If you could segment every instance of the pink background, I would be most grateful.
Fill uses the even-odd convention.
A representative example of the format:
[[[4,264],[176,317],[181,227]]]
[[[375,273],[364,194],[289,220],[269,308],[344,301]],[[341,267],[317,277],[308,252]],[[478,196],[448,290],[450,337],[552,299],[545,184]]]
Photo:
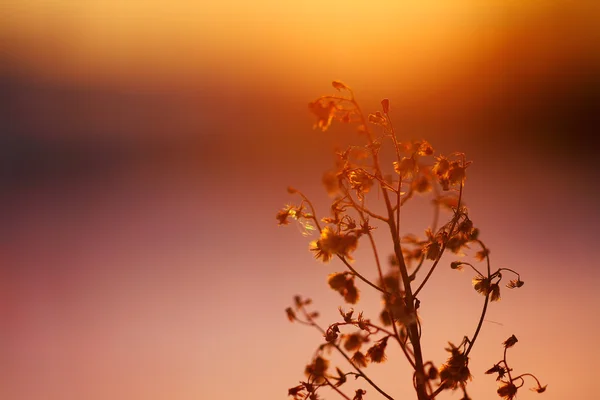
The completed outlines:
[[[352,86],[366,111],[377,110],[381,98],[388,97],[401,139],[426,138],[441,152],[465,151],[473,163],[468,172],[465,200],[496,265],[519,270],[526,285],[518,291],[502,291],[503,299],[490,307],[479,341],[472,353],[470,394],[474,399],[496,398],[494,377],[482,373],[502,357],[501,342],[514,333],[520,341],[508,354],[515,372],[534,372],[549,387],[543,396],[522,389],[519,399],[595,399],[600,306],[596,232],[598,224],[597,114],[600,93],[599,8],[594,2],[513,2],[499,1],[339,2],[218,2],[214,4],[157,1],[9,1],[0,20],[0,39],[6,46],[0,78],[3,93],[1,126],[0,347],[0,397],[13,400],[145,399],[282,399],[303,377],[303,369],[321,340],[318,332],[287,322],[284,311],[296,293],[313,298],[323,324],[334,321],[341,298],[325,286],[327,273],[342,270],[341,264],[320,265],[307,250],[309,241],[293,226],[277,227],[274,213],[293,199],[284,189],[291,184],[313,198],[324,217],[328,199],[320,183],[321,172],[333,165],[330,154],[336,144],[356,140],[353,130],[337,125],[329,132],[314,131],[306,103],[319,95],[333,92],[329,81],[339,79]],[[439,365],[446,359],[445,346],[473,333],[483,299],[471,287],[469,272],[458,273],[446,267],[456,257],[447,257],[421,295],[425,357]],[[397,349],[391,349],[388,364],[370,366],[366,371],[396,398],[411,398],[410,374]],[[431,216],[417,207],[405,211],[406,228],[421,235]],[[356,308],[375,318],[380,298],[361,285],[363,300]],[[367,253],[357,252],[356,267],[374,277]],[[440,399],[461,398],[458,393],[440,395]],[[368,400],[378,396],[365,385]]]

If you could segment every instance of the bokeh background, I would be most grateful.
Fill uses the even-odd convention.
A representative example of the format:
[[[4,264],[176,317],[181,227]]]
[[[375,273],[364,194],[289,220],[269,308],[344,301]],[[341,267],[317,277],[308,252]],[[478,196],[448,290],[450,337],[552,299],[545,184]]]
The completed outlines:
[[[297,385],[314,349],[323,341],[318,332],[287,322],[284,311],[297,293],[312,298],[324,324],[334,321],[341,298],[326,287],[326,274],[343,269],[339,264],[320,265],[307,250],[309,240],[293,226],[277,227],[274,214],[293,199],[285,190],[291,184],[311,197],[325,216],[328,198],[320,183],[321,173],[332,165],[331,151],[338,145],[358,140],[352,128],[337,125],[325,133],[313,129],[306,103],[320,94],[333,93],[330,81],[338,78],[353,87],[365,111],[377,110],[382,97],[390,98],[395,123],[403,139],[426,138],[441,152],[464,151],[472,161],[464,198],[490,249],[493,265],[517,269],[526,283],[519,291],[504,291],[502,301],[492,305],[471,360],[473,399],[496,399],[494,377],[482,373],[502,357],[501,342],[514,333],[520,341],[508,355],[516,372],[535,372],[549,387],[544,396],[521,390],[519,399],[596,399],[600,325],[598,239],[598,113],[600,109],[600,3],[593,1],[516,1],[496,0],[328,2],[109,0],[7,0],[0,7],[0,186],[0,398],[13,400],[190,399],[285,399],[288,388]],[[425,354],[438,365],[446,359],[444,346],[474,332],[483,298],[471,288],[471,275],[441,266],[421,295]],[[395,398],[411,398],[410,372],[392,348],[389,362],[366,370]],[[421,235],[431,216],[417,205],[405,213],[405,228]],[[356,308],[374,317],[379,310],[379,298],[363,287],[363,300]],[[357,253],[356,267],[370,277],[374,273],[368,253]],[[439,399],[460,398],[460,394],[444,394]],[[366,386],[367,399],[379,398]]]

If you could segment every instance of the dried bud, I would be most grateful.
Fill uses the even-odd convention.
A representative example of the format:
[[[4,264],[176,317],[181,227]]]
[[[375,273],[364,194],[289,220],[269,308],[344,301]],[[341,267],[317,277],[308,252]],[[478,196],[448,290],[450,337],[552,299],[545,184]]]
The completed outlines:
[[[333,325],[329,327],[324,336],[325,336],[325,340],[330,343],[336,341],[338,337],[339,329],[337,325]]]
[[[381,101],[382,108],[384,113],[387,114],[389,113],[389,109],[390,105],[389,99],[386,98]]]
[[[514,334],[513,335],[503,342],[503,344],[505,348],[509,348],[515,345],[518,341],[518,340]]]
[[[287,307],[285,311],[286,311],[287,317],[290,322],[293,322],[296,318],[296,316],[294,311],[291,307]]]
[[[336,80],[335,79],[332,83],[332,86],[336,89],[341,91],[343,89],[349,90],[347,89],[349,89],[347,85],[346,85],[340,81]]]
[[[530,390],[535,391],[538,393],[542,393],[546,391],[547,385],[542,386],[540,385],[537,387],[535,387]]]
[[[453,261],[450,266],[452,267],[450,268],[457,270],[461,270],[463,269],[462,265],[463,263],[459,261]]]

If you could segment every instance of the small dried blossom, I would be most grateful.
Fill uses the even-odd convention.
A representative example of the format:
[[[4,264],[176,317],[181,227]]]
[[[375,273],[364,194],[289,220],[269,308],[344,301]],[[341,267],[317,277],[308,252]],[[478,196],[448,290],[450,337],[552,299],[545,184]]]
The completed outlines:
[[[289,321],[292,322],[297,319],[294,311],[291,307],[289,307],[285,309],[286,313],[286,314]]]
[[[324,382],[325,375],[327,370],[329,366],[329,361],[325,359],[318,355],[311,364],[307,365],[305,369],[305,374],[310,378],[314,378],[316,384]]]
[[[366,391],[362,389],[357,389],[353,398],[353,400],[363,400],[363,397],[366,393]]]
[[[450,266],[451,266],[452,269],[459,270],[463,270],[463,263],[459,261],[453,261]]]
[[[441,155],[436,157],[436,161],[433,167],[432,168],[432,172],[440,177],[444,175],[449,171],[450,167],[450,163],[448,159],[444,156]]]
[[[515,288],[519,288],[523,286],[524,284],[524,282],[519,279],[521,278],[519,278],[515,280],[510,280],[506,287],[511,289]]]
[[[331,100],[325,103],[322,99],[309,103],[309,110],[317,117],[317,121],[312,128],[318,128],[325,132],[328,129],[335,115],[336,107],[335,102]]]
[[[490,300],[493,301],[500,301],[501,298],[500,293],[500,289],[498,283],[492,283],[490,286],[489,290],[490,292]]]
[[[359,350],[361,346],[367,339],[359,332],[357,332],[352,334],[346,335],[344,336],[345,340],[344,341],[344,348],[348,351],[354,351]]]
[[[398,162],[394,162],[393,165],[395,172],[399,174],[402,178],[411,177],[415,174],[417,168],[417,164],[414,157],[404,157]]]
[[[479,261],[482,261],[486,259],[489,256],[490,252],[488,249],[484,249],[479,251],[475,254],[475,258]]]
[[[360,351],[356,351],[353,355],[351,359],[353,363],[360,367],[366,367],[368,362],[368,360],[366,356],[361,352]]]
[[[509,382],[502,382],[501,386],[497,389],[497,394],[505,400],[511,400],[515,398],[518,389],[513,383]]]
[[[446,388],[455,389],[472,379],[468,366],[469,358],[458,348],[454,344],[449,343],[450,347],[445,349],[452,354],[450,356],[447,360],[439,369],[440,378]]]
[[[336,80],[334,80],[333,82],[332,80],[332,85],[335,89],[340,90],[344,90],[342,89],[349,90],[349,87],[345,84],[340,81]]]
[[[490,280],[487,278],[480,275],[478,275],[472,279],[473,286],[476,291],[481,294],[486,296],[489,294],[490,290]]]
[[[387,345],[387,341],[389,337],[385,337],[376,343],[367,350],[366,356],[373,362],[378,363],[383,363],[386,359],[385,350]]]
[[[335,385],[337,388],[345,383],[346,383],[347,379],[345,374],[339,369],[341,368],[336,367],[336,371],[338,375],[339,376],[333,378],[337,381]]]
[[[325,340],[329,343],[333,343],[334,342],[338,339],[339,333],[339,328],[338,326],[334,324],[328,328],[324,336],[325,336]]]
[[[413,190],[418,193],[426,193],[432,190],[432,186],[429,177],[428,177],[424,175],[420,175],[420,176],[412,181],[411,186],[412,190]]]
[[[294,396],[295,399],[298,395],[300,395],[305,389],[305,388],[303,384],[296,386],[288,389],[288,396]]]
[[[547,387],[547,385],[541,386],[542,385],[537,385],[539,386],[529,389],[538,393],[542,393],[546,391]]]
[[[389,99],[386,98],[381,101],[382,108],[384,113],[386,114],[389,113],[390,107],[390,103]]]
[[[459,184],[463,182],[466,176],[465,173],[465,168],[461,166],[460,166],[458,162],[452,162],[449,171],[447,172],[447,176],[450,183],[451,184]]]
[[[344,272],[340,273],[333,273],[328,276],[328,283],[331,288],[332,289],[337,291],[344,288],[348,279],[348,273]]]
[[[315,252],[315,258],[320,259],[326,263],[330,261],[333,255],[337,255],[351,259],[350,253],[351,253],[357,248],[358,242],[358,237],[353,234],[344,234],[336,233],[331,227],[327,226],[321,231],[320,239],[310,243],[310,250]]]
[[[506,369],[498,364],[495,364],[495,365],[486,371],[485,370],[485,374],[501,373],[499,372],[504,371]]]

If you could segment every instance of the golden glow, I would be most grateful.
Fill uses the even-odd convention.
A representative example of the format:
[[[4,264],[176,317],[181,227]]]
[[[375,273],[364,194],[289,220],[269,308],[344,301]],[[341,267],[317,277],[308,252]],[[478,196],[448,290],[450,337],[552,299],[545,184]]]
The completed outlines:
[[[131,79],[150,79],[155,81],[200,80],[217,73],[243,81],[251,81],[257,74],[272,81],[300,83],[333,78],[376,80],[382,76],[398,78],[413,76],[417,72],[425,78],[436,79],[442,67],[446,74],[458,67],[491,42],[500,38],[500,28],[536,13],[552,13],[558,6],[556,2],[532,3],[496,1],[479,2],[471,0],[443,1],[371,1],[368,7],[360,2],[312,0],[292,3],[276,1],[169,2],[154,0],[89,0],[80,2],[31,0],[14,2],[9,5],[0,29],[0,35],[8,38],[14,58],[41,74],[57,77],[74,76]],[[577,16],[586,14],[585,10],[579,10]]]

